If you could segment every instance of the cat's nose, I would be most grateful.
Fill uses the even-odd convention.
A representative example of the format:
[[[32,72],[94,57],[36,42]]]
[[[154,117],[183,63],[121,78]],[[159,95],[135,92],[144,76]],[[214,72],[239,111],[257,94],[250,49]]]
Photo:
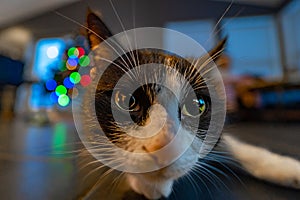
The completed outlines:
[[[157,151],[161,149],[170,143],[174,137],[174,134],[172,133],[168,133],[162,130],[161,133],[160,133],[154,138],[153,139],[146,147],[147,151],[149,152],[153,152]]]

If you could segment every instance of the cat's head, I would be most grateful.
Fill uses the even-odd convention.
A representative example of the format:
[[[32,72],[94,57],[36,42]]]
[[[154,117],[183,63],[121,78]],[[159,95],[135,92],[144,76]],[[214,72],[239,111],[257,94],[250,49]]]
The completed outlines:
[[[208,130],[211,124],[212,114],[212,101],[208,82],[197,66],[202,66],[205,73],[209,73],[210,68],[204,68],[218,58],[222,52],[225,41],[221,43],[209,54],[197,60],[197,65],[193,62],[169,52],[152,48],[136,49],[128,51],[122,51],[122,44],[115,40],[111,40],[109,44],[104,41],[112,36],[108,28],[95,14],[90,12],[87,17],[88,29],[88,37],[94,57],[94,88],[90,89],[87,99],[92,99],[93,103],[86,101],[85,116],[88,134],[93,137],[98,148],[95,152],[100,154],[103,162],[116,169],[128,172],[128,179],[132,188],[136,191],[154,199],[161,195],[166,196],[170,194],[173,181],[187,173],[195,166],[199,158],[199,149],[207,135]],[[149,192],[155,184],[161,188],[155,193]],[[102,130],[105,135],[99,136],[97,127]],[[114,53],[119,52],[117,57],[109,56],[110,53]],[[104,142],[103,136],[108,140]],[[218,101],[224,101],[221,97]],[[94,116],[90,115],[94,111]]]

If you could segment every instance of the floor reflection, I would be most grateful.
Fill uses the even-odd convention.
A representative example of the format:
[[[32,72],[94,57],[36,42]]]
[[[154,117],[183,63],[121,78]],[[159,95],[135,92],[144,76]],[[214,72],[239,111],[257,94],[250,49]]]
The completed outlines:
[[[0,146],[4,145],[9,148],[0,160],[0,189],[1,199],[73,199],[75,192],[76,184],[75,171],[76,173],[75,156],[71,153],[77,138],[75,130],[71,124],[61,122],[54,124],[41,127],[31,125],[21,121],[16,121],[10,124],[2,124],[0,127],[8,131],[1,133],[1,139]]]

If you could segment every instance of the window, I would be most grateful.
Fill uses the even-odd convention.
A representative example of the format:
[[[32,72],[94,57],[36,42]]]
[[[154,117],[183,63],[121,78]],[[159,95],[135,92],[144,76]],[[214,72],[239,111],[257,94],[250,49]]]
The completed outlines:
[[[166,28],[174,30],[182,33],[190,37],[196,41],[207,51],[209,51],[214,46],[215,42],[215,36],[213,32],[214,26],[214,22],[211,20],[199,20],[199,21],[177,22],[171,22],[166,25]],[[166,34],[164,36],[164,44],[165,46],[170,48],[171,49],[175,49],[180,52],[182,56],[183,55],[187,57],[199,57],[204,52],[197,52],[195,49],[191,48],[184,48],[184,49],[181,47],[186,47],[186,44],[184,44],[184,41],[176,39],[176,34],[172,35]]]
[[[284,47],[286,59],[287,68],[290,73],[290,75],[296,75],[300,76],[300,22],[300,2],[295,0],[291,3],[281,12],[280,17],[283,32],[284,42]]]
[[[279,43],[276,24],[274,18],[271,16],[258,16],[256,17],[249,17],[226,19],[223,22],[223,35],[229,37],[228,44],[226,50],[231,59],[231,73],[237,75],[250,75],[265,78],[281,78],[282,74],[281,56],[279,48]]]

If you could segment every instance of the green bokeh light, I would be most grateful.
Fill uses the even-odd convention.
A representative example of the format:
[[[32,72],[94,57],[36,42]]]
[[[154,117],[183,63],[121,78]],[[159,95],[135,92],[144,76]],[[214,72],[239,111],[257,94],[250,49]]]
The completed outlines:
[[[78,57],[79,53],[78,49],[75,47],[71,47],[68,51],[68,56],[70,57],[74,57],[72,58],[77,57]]]
[[[85,67],[89,65],[90,64],[90,60],[88,56],[86,55],[84,55],[80,57],[79,62],[80,66]]]
[[[79,83],[81,79],[81,75],[77,72],[72,72],[70,75],[70,81],[74,84],[75,84]]]
[[[55,91],[58,97],[59,96],[67,93],[67,90],[65,86],[61,85],[60,85],[56,87]]]
[[[58,99],[58,103],[59,105],[64,107],[68,105],[70,101],[69,97],[65,94],[61,94],[63,95],[60,95]]]
[[[67,70],[66,65],[66,61],[64,60],[65,61],[61,61],[59,66],[59,70],[62,71],[66,71]]]
[[[67,132],[67,125],[64,123],[60,122],[60,123],[55,124],[54,129],[54,133],[52,141],[52,151],[54,156],[57,157],[65,157],[67,156],[65,152],[66,150],[66,142],[67,136],[66,138]]]

